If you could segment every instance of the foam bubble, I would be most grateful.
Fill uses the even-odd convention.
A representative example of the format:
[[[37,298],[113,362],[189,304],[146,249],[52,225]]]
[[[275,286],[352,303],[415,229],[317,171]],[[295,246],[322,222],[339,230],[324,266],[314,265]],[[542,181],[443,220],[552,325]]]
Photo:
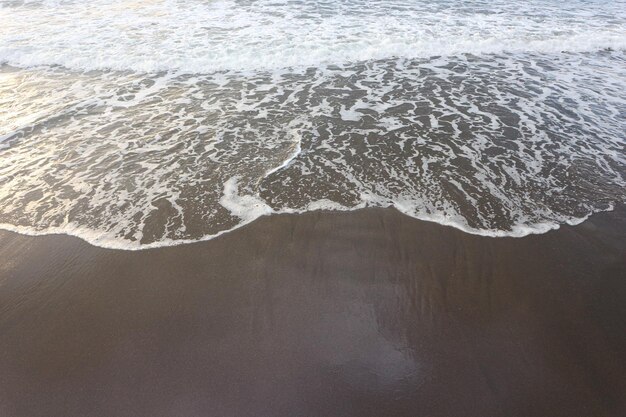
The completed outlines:
[[[234,177],[227,180],[224,184],[224,193],[218,202],[233,215],[241,219],[243,223],[248,223],[262,216],[271,214],[273,211],[265,202],[257,196],[253,195],[239,195],[238,177]]]

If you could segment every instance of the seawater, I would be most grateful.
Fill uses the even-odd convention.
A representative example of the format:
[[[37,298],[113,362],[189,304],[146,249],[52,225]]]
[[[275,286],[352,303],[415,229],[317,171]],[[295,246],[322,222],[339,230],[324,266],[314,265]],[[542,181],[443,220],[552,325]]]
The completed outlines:
[[[127,0],[67,1],[0,1],[0,227],[28,234],[68,233],[105,248],[137,249],[203,240],[231,231],[263,215],[321,210],[352,210],[367,207],[393,207],[412,217],[434,221],[486,236],[523,236],[582,221],[591,214],[626,201],[626,1],[558,1],[271,1]]]

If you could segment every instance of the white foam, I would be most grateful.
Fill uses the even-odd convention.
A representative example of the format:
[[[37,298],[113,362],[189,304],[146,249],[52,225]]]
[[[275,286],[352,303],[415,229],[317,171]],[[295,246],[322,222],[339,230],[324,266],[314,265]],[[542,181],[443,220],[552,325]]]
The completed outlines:
[[[515,225],[511,231],[478,229],[467,227],[465,220],[457,221],[443,215],[429,215],[410,213],[402,209],[402,204],[394,203],[380,205],[372,204],[360,204],[355,207],[347,207],[330,200],[322,200],[311,202],[305,210],[286,209],[278,211],[270,209],[261,198],[247,195],[241,196],[237,195],[237,183],[234,177],[229,184],[221,201],[233,214],[238,213],[243,220],[234,227],[193,239],[173,239],[165,238],[155,242],[147,243],[132,242],[118,237],[105,231],[101,231],[69,223],[58,227],[49,227],[42,229],[26,226],[17,226],[12,224],[0,223],[0,229],[28,236],[66,235],[76,237],[92,245],[107,249],[132,251],[152,249],[196,243],[211,240],[236,230],[247,225],[264,216],[275,214],[301,214],[313,211],[352,211],[359,210],[369,207],[393,208],[397,209],[402,213],[419,220],[431,222],[457,229],[469,234],[494,238],[510,237],[515,238],[520,238],[535,234],[543,234],[560,228],[562,224],[574,226],[582,223],[594,214],[605,211],[611,211],[615,208],[611,206],[606,209],[591,213],[582,217],[564,217],[557,221],[526,225],[522,224]]]
[[[19,67],[58,65],[77,70],[112,69],[144,72],[173,71],[204,73],[225,70],[251,70],[317,66],[395,57],[414,58],[468,53],[475,54],[511,52],[582,52],[610,48],[623,50],[626,46],[626,3],[622,1],[556,2],[544,0],[527,1],[495,0],[486,5],[480,1],[410,1],[336,0],[324,3],[304,0],[298,2],[266,0],[252,2],[181,0],[103,0],[77,1],[29,2],[21,6],[9,3],[0,9],[0,61]]]
[[[409,216],[448,225],[478,235],[519,237],[581,222],[589,215],[625,200],[624,112],[626,69],[623,51],[551,55],[557,50],[580,51],[623,47],[624,11],[611,2],[577,4],[493,2],[488,14],[477,2],[374,2],[286,3],[257,2],[237,5],[229,2],[96,0],[24,3],[0,8],[0,58],[21,66],[44,64],[32,70],[0,66],[0,209],[1,228],[28,234],[67,233],[104,247],[133,250],[208,240],[270,214],[331,210],[347,211],[371,207],[392,207]],[[114,68],[126,71],[85,72],[53,67],[52,63],[76,69]],[[504,51],[516,53],[485,57],[447,55]],[[315,65],[314,70],[256,70]],[[424,61],[407,58],[432,54],[445,56]],[[137,72],[164,69],[197,74]],[[214,73],[219,69],[244,70]]]
[[[273,211],[264,201],[257,196],[253,195],[239,195],[238,177],[234,177],[227,180],[224,184],[224,192],[219,201],[221,205],[229,211],[232,215],[241,219],[242,223],[246,224],[262,216],[271,214]]]
[[[289,166],[298,156],[302,152],[301,145],[301,138],[300,133],[295,130],[291,130],[290,134],[296,139],[294,144],[292,153],[279,165],[265,172],[264,178],[269,176]]]

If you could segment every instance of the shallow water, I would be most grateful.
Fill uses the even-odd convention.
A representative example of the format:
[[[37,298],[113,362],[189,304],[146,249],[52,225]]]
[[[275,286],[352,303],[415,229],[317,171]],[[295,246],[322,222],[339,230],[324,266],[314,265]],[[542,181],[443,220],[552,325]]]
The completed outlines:
[[[458,2],[341,2],[284,2],[110,1],[3,2],[0,14],[0,54],[0,198],[0,225],[24,233],[71,233],[100,246],[130,249],[176,244],[213,237],[267,214],[322,209],[349,210],[371,206],[392,206],[411,217],[432,220],[478,234],[493,236],[523,236],[579,221],[626,199],[626,2]]]

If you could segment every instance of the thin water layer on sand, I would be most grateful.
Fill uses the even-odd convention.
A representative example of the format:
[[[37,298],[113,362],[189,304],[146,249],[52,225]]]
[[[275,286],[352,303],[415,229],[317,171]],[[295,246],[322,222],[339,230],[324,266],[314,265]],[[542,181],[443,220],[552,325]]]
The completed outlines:
[[[3,147],[0,164],[0,221],[6,228],[34,233],[64,232],[77,235],[99,245],[128,248],[204,239],[235,228],[265,214],[323,209],[347,210],[370,206],[392,206],[413,217],[438,221],[478,234],[519,236],[548,230],[624,201],[626,56],[621,51],[583,54],[470,56],[421,60],[392,59],[296,72],[259,72],[253,75],[228,72],[200,75],[162,73],[150,75],[106,71],[76,73],[60,68],[20,69],[4,66],[1,73]]]
[[[492,236],[520,236],[547,231],[626,201],[626,15],[621,2],[463,2],[341,1],[317,2],[231,2],[98,0],[94,2],[68,1],[9,1],[0,7],[0,105],[0,227],[29,234],[69,233],[101,246],[136,249],[209,239],[246,224],[263,215],[318,210],[352,210],[367,207],[393,207],[412,217],[431,220],[477,234]]]
[[[1,416],[80,417],[91,415],[147,417],[195,416],[248,417],[399,417],[434,416],[498,417],[507,416],[559,417],[586,416],[626,416],[626,336],[623,325],[626,320],[626,208],[620,205],[612,212],[599,214],[580,225],[522,239],[490,239],[415,220],[389,209],[366,209],[349,213],[329,212],[265,217],[243,229],[210,242],[133,252],[104,250],[66,236],[25,237],[0,230],[0,370],[0,412]]]

